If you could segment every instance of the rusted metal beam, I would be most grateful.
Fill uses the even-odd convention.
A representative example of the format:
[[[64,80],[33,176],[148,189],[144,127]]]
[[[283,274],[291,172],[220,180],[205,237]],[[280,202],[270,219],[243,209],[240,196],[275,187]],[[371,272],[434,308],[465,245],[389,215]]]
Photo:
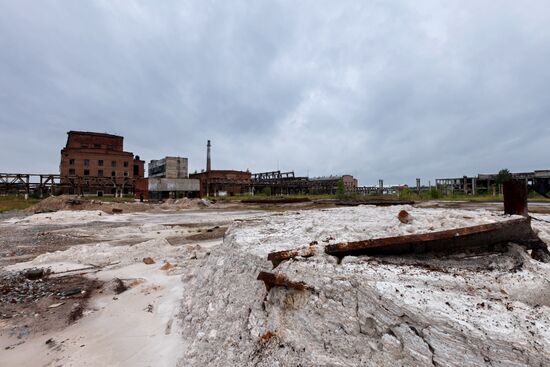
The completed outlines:
[[[528,206],[527,202],[528,196],[528,191],[527,182],[524,180],[510,180],[503,183],[504,205],[504,210],[505,214],[528,216]]]
[[[300,256],[301,257],[310,257],[314,255],[316,250],[315,245],[317,245],[317,241],[313,241],[309,246],[304,248],[281,251],[269,253],[267,259],[272,262],[274,268],[278,266],[282,261],[288,260],[292,258]]]
[[[340,243],[326,246],[325,253],[342,258],[348,255],[368,255],[436,252],[444,252],[474,248],[489,248],[494,245],[503,243],[512,242],[524,245],[532,249],[542,242],[533,231],[530,224],[530,218],[520,218],[501,222],[429,233],[373,239],[360,241]]]
[[[280,286],[295,289],[301,291],[307,290],[311,290],[314,288],[310,286],[303,282],[297,282],[289,280],[284,274],[280,273],[272,273],[261,271],[256,279],[263,281],[267,291],[276,286]]]

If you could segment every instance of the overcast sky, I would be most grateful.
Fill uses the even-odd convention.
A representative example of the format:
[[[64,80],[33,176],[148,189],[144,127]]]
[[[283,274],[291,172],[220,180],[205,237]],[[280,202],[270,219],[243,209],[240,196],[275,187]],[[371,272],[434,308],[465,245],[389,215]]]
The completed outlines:
[[[292,170],[298,175],[354,174],[362,185],[375,184],[380,177],[388,184],[413,183],[416,176],[425,181],[439,177],[460,176],[507,169],[518,171],[550,168],[550,1],[536,1],[403,1],[236,1],[111,1],[48,1],[0,0],[0,172],[56,173],[68,130],[96,131],[124,135],[126,148],[147,161],[169,155],[188,156],[191,172],[205,167],[206,141],[212,139],[213,169]]]

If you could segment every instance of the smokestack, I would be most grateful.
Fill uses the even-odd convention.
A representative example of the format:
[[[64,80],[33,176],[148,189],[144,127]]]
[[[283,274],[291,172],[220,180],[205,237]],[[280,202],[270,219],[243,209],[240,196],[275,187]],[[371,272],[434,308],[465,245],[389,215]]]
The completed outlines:
[[[207,172],[211,170],[211,143],[209,139],[207,142],[207,161],[206,170]]]

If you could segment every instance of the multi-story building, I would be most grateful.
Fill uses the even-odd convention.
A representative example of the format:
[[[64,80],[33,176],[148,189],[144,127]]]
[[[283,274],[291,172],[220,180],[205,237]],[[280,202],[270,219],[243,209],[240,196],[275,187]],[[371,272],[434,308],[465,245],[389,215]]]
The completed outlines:
[[[148,166],[148,178],[166,178],[173,179],[188,178],[188,159],[181,157],[167,157],[157,160],[151,160]]]
[[[134,180],[144,177],[144,161],[132,153],[123,150],[123,137],[102,133],[75,131],[69,131],[66,145],[61,151],[60,173],[62,182],[65,186],[69,186],[72,193],[101,195],[106,194],[127,194],[132,191]]]
[[[151,160],[148,169],[148,183],[149,197],[152,199],[178,198],[196,195],[200,188],[198,179],[188,179],[188,159],[181,157],[166,157],[158,160]]]

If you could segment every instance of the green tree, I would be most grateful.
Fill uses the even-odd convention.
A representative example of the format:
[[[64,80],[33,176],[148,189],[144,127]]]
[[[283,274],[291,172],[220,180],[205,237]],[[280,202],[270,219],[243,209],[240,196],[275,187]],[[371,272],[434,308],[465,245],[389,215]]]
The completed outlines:
[[[411,191],[408,187],[404,187],[399,193],[399,197],[402,199],[410,199],[411,195]]]
[[[337,197],[343,197],[345,194],[345,187],[344,183],[342,179],[340,179],[337,184],[336,193]]]
[[[503,183],[508,181],[512,179],[512,175],[508,169],[501,169],[497,175],[495,179],[495,182],[499,185],[503,184]]]
[[[432,187],[430,191],[430,198],[433,199],[439,199],[441,197],[441,193],[439,191],[436,187]]]
[[[262,194],[266,196],[271,196],[271,188],[269,187],[264,187],[262,190]]]

